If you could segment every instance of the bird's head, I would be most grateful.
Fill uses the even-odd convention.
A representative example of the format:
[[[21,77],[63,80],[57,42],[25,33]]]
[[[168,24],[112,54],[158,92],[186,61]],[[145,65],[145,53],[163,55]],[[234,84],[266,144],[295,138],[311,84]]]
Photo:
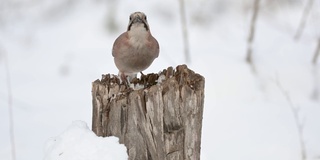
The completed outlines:
[[[128,31],[132,30],[133,28],[142,27],[147,31],[149,31],[149,26],[148,24],[146,15],[142,12],[135,12],[131,14],[129,18],[129,24],[127,30]]]

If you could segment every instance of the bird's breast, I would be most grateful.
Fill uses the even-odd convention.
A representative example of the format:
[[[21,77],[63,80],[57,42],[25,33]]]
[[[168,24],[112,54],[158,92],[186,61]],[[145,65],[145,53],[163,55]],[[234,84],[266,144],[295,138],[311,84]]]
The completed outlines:
[[[141,34],[134,34],[130,36],[129,37],[129,45],[133,54],[145,54],[143,53],[147,52],[148,48],[148,39],[147,37],[148,35],[142,32]]]

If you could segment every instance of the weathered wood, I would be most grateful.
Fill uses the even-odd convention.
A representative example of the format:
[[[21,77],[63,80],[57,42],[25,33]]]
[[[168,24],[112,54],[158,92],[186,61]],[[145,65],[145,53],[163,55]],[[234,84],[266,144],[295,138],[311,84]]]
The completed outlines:
[[[142,75],[139,79],[134,79],[133,83],[144,87],[138,90],[126,89],[125,85],[120,84],[118,77],[113,77],[109,74],[104,76],[101,80],[94,81],[92,85],[93,107],[93,113],[92,130],[99,136],[114,136],[119,137],[119,142],[126,145],[129,159],[136,160],[195,160],[200,159],[201,132],[204,100],[204,78],[200,75],[193,72],[185,65],[181,65],[174,70],[170,67],[157,74]]]

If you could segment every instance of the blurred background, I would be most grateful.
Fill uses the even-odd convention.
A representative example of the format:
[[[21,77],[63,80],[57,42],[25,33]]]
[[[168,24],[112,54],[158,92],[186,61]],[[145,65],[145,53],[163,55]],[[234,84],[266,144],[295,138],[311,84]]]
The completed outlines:
[[[17,160],[43,159],[46,141],[50,138],[59,135],[75,120],[83,120],[91,127],[91,83],[106,73],[118,74],[111,53],[113,42],[127,27],[129,16],[132,12],[141,11],[147,15],[151,31],[160,44],[160,55],[144,73],[156,73],[167,67],[186,63],[193,70],[206,78],[204,115],[203,122],[201,159],[209,160],[213,159],[226,160],[232,159],[255,160],[313,160],[320,159],[320,72],[318,55],[320,46],[320,0],[189,0],[181,1],[163,0],[159,1],[133,0],[14,0],[0,0],[0,159],[11,160],[11,134],[14,129],[15,154]],[[186,53],[190,55],[189,62],[186,58]]]

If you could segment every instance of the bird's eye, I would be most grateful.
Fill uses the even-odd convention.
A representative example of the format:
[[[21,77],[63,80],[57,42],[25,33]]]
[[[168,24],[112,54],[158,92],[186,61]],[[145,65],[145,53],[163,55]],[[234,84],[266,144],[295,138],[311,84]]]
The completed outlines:
[[[130,22],[132,19],[131,15],[129,18]]]
[[[145,15],[144,19],[147,20],[147,17]]]

